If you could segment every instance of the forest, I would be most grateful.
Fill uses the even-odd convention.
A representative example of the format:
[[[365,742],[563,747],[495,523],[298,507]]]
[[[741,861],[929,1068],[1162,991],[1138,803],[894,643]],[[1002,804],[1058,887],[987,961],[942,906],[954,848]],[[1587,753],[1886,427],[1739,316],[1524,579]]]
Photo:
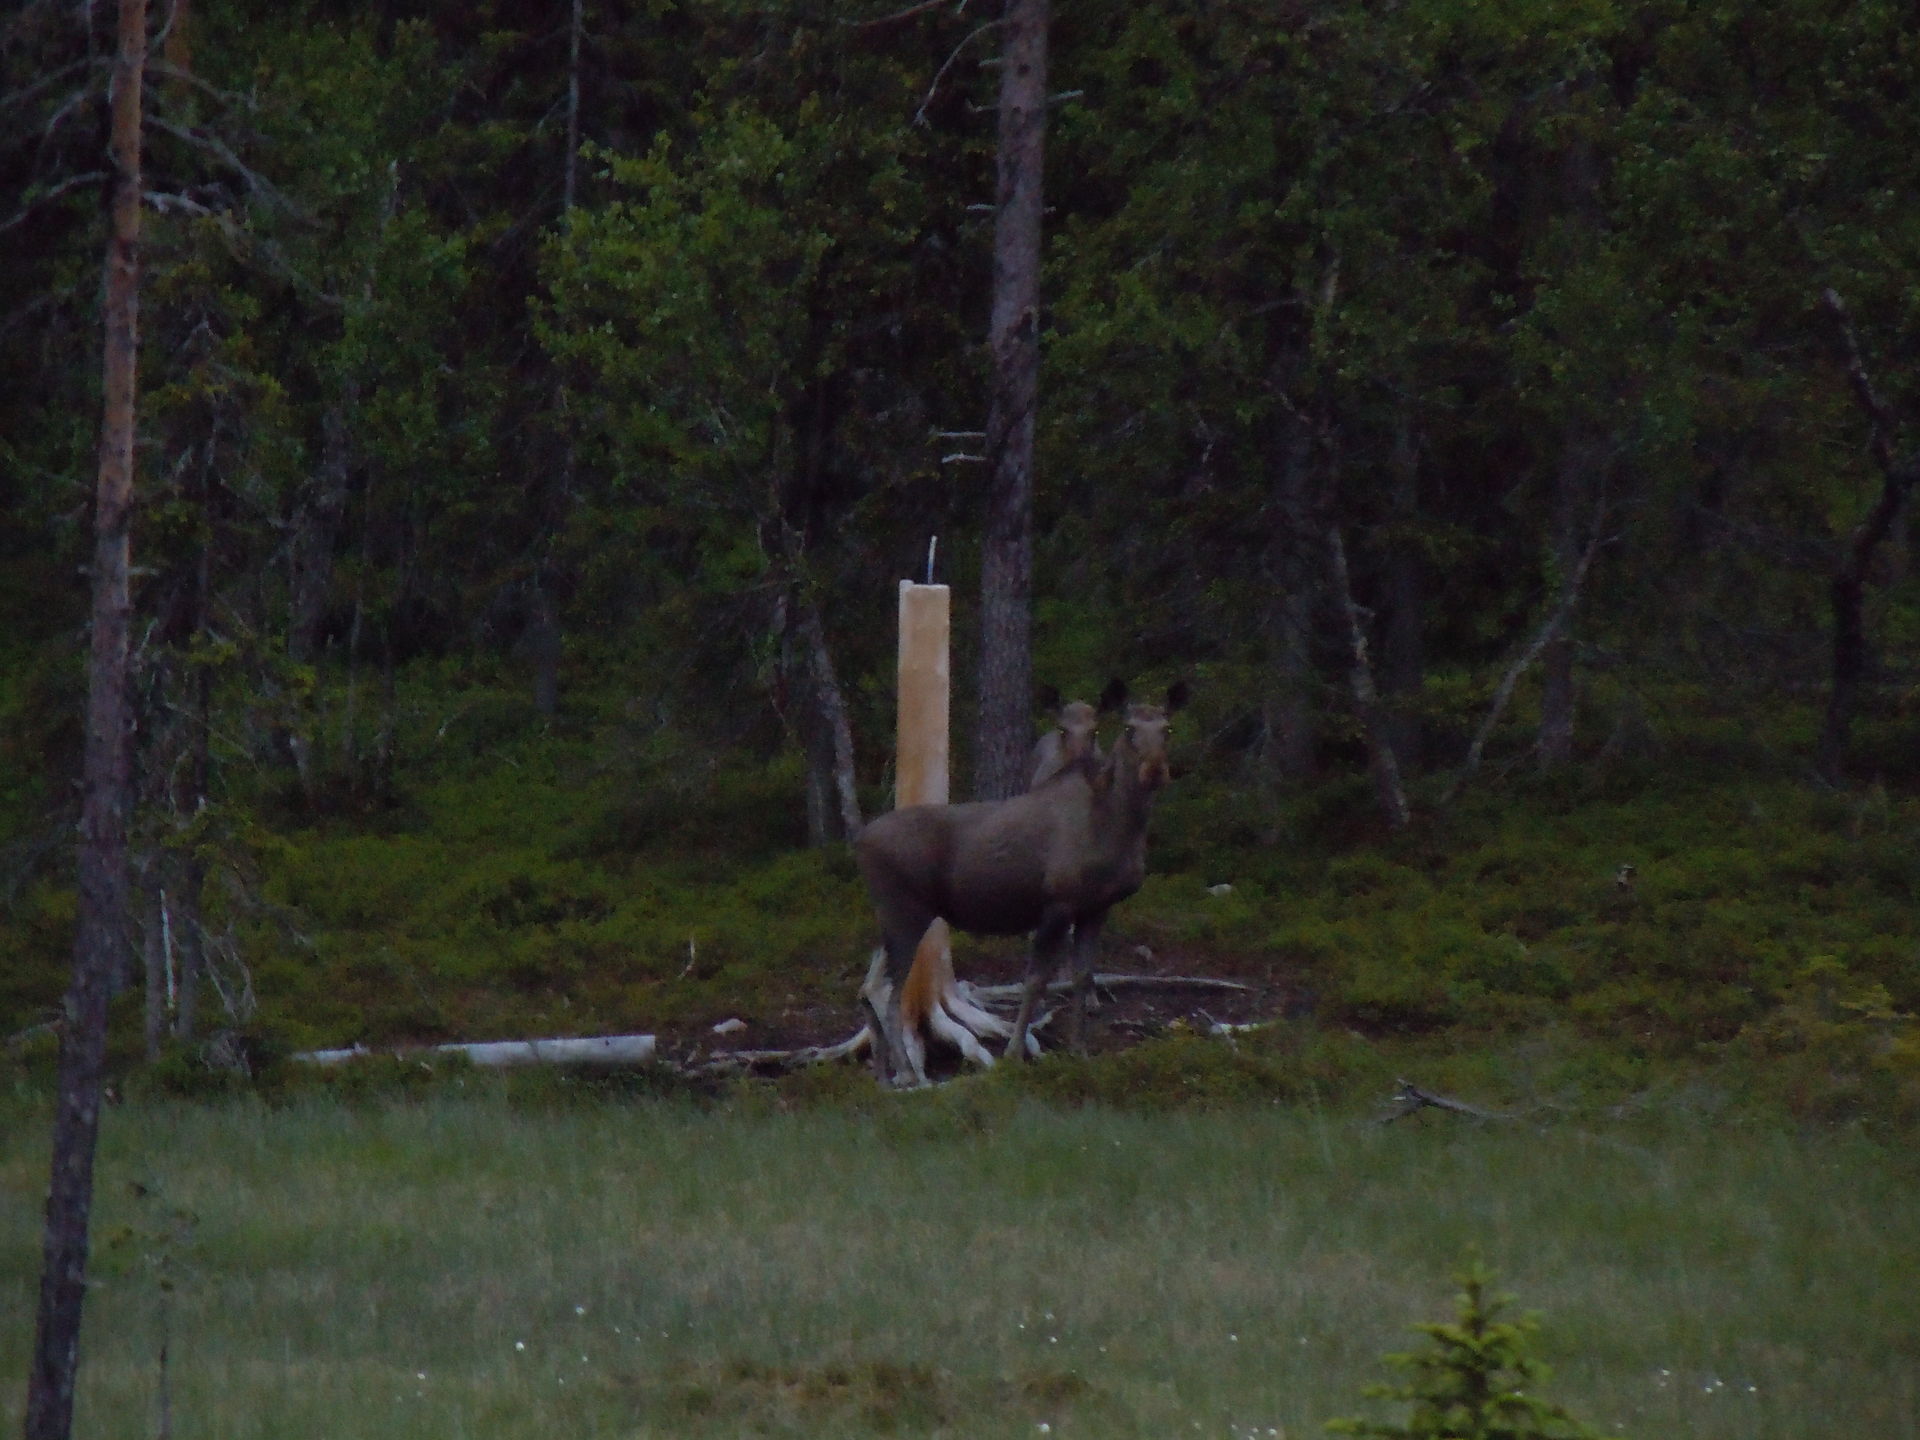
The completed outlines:
[[[1175,1153],[1117,1109],[1287,1107],[1270,1133],[1339,1193],[1323,1106],[1433,1095],[1479,1123],[1552,1113],[1853,1126],[1862,1195],[1891,1172],[1877,1146],[1920,1116],[1920,38],[1913,6],[1831,0],[24,0],[0,19],[0,1097],[9,1116],[57,1110],[44,1304],[75,1334],[94,1151],[93,1099],[189,1135],[181,1182],[224,1205],[217,1180],[234,1148],[336,1146],[314,1173],[396,1179],[393,1205],[433,1212],[369,1129],[337,1142],[368,1093],[414,1095],[428,1066],[378,1062],[300,1079],[289,1056],[318,1047],[658,1032],[672,1060],[585,1097],[715,1100],[807,1175],[816,1143],[900,1185],[865,1122],[937,1169],[954,1143],[1017,1189],[1049,1177],[1022,1127],[1068,1144]],[[954,594],[954,798],[1002,798],[1024,787],[1035,735],[1118,678],[1137,696],[1191,695],[1172,733],[1144,881],[1104,937],[1115,966],[1233,978],[1236,1008],[1106,1002],[1092,1056],[876,1109],[873,1082],[847,1069],[790,1077],[776,1094],[716,1067],[740,1043],[825,1043],[856,1024],[855,997],[876,933],[849,843],[895,800],[896,587],[936,579]],[[593,1395],[608,1415],[664,1385],[690,1433],[918,1386],[928,1414],[1175,1424],[1257,1399],[1298,1426],[1340,1407],[1185,1358],[1175,1400],[1038,1372],[1000,1346],[973,1369],[793,1382],[771,1330],[750,1364],[684,1339],[659,1369]],[[1774,1297],[1848,1269],[1824,1313],[1852,1317],[1865,1370],[1914,1383],[1892,1275],[1911,1228],[1825,1256],[1819,1201],[1771,1184],[1770,1130],[1740,1131],[1749,1153],[1688,1135],[1670,1153],[1728,1166],[1755,1214],[1799,1238],[1769,1277]],[[1668,1434],[1802,1434],[1870,1383],[1823,1372],[1759,1426],[1649,1408],[1638,1379],[1686,1327],[1643,1254],[1630,1297],[1538,1259],[1536,1279],[1582,1278],[1595,1358],[1587,1392]],[[569,1106],[571,1079],[382,1112],[420,1156],[493,1126],[532,1154],[522,1104]],[[1491,1172],[1442,1145],[1364,1141],[1371,1196],[1463,1164],[1464,1187]],[[142,1394],[146,1320],[123,1297],[91,1406]],[[1352,1287],[1338,1257],[1391,1252],[1403,1219],[1333,1247],[1299,1344]],[[1820,1343],[1781,1299],[1777,1335],[1751,1353],[1768,1387]],[[984,976],[1017,969],[1018,946],[960,938],[956,965]],[[109,1173],[157,1164],[137,1126],[105,1126]],[[1525,1266],[1561,1242],[1560,1197],[1502,1262]],[[0,1130],[0,1182],[24,1192],[41,1156]],[[682,1306],[593,1294],[666,1338]],[[1737,1314],[1750,1275],[1691,1290],[1701,1314]],[[1148,1357],[1173,1342],[1127,1328],[1124,1286],[1099,1321]],[[1170,1274],[1185,1262],[1144,1209],[1139,1239]],[[711,1120],[637,1109],[674,1145]],[[1554,1195],[1503,1140],[1515,1194]],[[1705,1183],[1687,1243],[1727,1223]],[[77,1249],[57,1252],[61,1196],[78,1197]],[[631,1139],[583,1121],[583,1144],[604,1158]],[[0,1278],[25,1276],[25,1239],[7,1230]],[[833,1216],[743,1212],[782,1234]],[[1028,1239],[1087,1230],[1072,1202]],[[840,1354],[838,1312],[818,1319],[820,1354]]]
[[[890,802],[894,582],[931,564],[956,588],[956,793],[996,794],[993,747],[1025,755],[1043,684],[1089,700],[1108,676],[1194,687],[1180,765],[1211,842],[1251,855],[1299,840],[1301,799],[1342,814],[1339,844],[1395,835],[1488,786],[1653,769],[1764,774],[1897,810],[1914,779],[1914,434],[1920,115],[1905,97],[1920,27],[1896,4],[1530,3],[1060,5],[1045,32],[1044,190],[1028,511],[1012,529],[989,445],[999,21],[954,4],[156,5],[142,121],[141,337],[131,596],[132,863],[140,946],[182,946],[182,1035],[210,969],[235,1020],[268,957],[312,947],[297,892],[329,889],[298,839],[434,830],[433,784],[488,773],[495,789],[446,803],[466,815],[538,804],[510,783],[526,755],[608,802],[579,847],[832,848]],[[10,1034],[50,1013],[69,946],[102,318],[110,7],[27,3],[0,30],[0,224],[10,257],[0,280],[0,890],[10,962],[0,993]],[[499,905],[561,918],[599,903],[520,876]]]

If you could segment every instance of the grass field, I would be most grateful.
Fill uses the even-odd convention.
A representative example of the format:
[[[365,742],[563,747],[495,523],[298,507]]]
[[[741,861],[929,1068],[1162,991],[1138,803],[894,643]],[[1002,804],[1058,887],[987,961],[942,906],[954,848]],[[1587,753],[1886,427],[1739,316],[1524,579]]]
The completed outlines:
[[[1432,1114],[1392,1126],[1314,1106],[1153,1115],[1035,1106],[990,1081],[880,1100],[861,1111],[630,1101],[516,1104],[478,1077],[415,1099],[176,1102],[133,1100],[107,1114],[78,1433],[104,1440],[156,1434],[163,1326],[174,1435],[188,1437],[924,1436],[1309,1436],[1335,1415],[1365,1413],[1382,1352],[1413,1348],[1409,1324],[1450,1314],[1453,1270],[1476,1249],[1542,1324],[1552,1395],[1588,1421],[1629,1437],[1806,1440],[1920,1435],[1920,1167],[1910,1146],[1852,1131],[1658,1117],[1492,1126]],[[45,1170],[43,1105],[18,1094],[0,1110],[0,1426],[20,1424]]]

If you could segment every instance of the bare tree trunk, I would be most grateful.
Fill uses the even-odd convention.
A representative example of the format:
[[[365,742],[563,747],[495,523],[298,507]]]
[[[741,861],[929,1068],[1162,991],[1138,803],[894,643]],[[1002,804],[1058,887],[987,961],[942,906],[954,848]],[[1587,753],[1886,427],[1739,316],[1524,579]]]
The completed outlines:
[[[1604,540],[1601,531],[1602,512],[1596,509],[1592,537],[1565,581],[1557,605],[1532,640],[1509,667],[1498,686],[1492,703],[1473,739],[1464,762],[1440,799],[1441,807],[1450,805],[1466,782],[1477,772],[1486,745],[1510,701],[1519,679],[1552,642],[1573,613],[1588,571]]]
[[[1400,830],[1409,823],[1410,814],[1402,783],[1400,769],[1375,685],[1366,637],[1366,618],[1353,597],[1343,538],[1337,525],[1328,528],[1328,541],[1334,597],[1342,611],[1350,653],[1349,684],[1367,743],[1370,767],[1382,812],[1390,829]]]
[[[1386,718],[1391,745],[1403,768],[1417,773],[1425,769],[1425,744],[1421,714],[1425,661],[1424,633],[1425,567],[1419,533],[1419,441],[1411,416],[1403,411],[1396,434],[1392,462],[1391,522],[1386,554],[1388,595],[1382,661],[1382,687],[1387,699]]]
[[[536,575],[531,587],[527,636],[527,644],[534,670],[533,697],[536,710],[542,717],[550,719],[557,715],[559,672],[563,651],[563,640],[557,611],[545,575]]]
[[[90,1216],[107,1024],[108,983],[126,951],[129,936],[128,813],[132,788],[129,725],[129,529],[135,463],[141,177],[141,97],[146,55],[146,0],[119,0],[118,49],[111,84],[111,215],[105,279],[104,398],[96,500],[89,685],[78,867],[79,898],[72,976],[65,1006],[44,1235],[43,1267],[24,1428],[25,1440],[64,1440],[70,1436],[88,1258]]]
[[[204,961],[201,921],[201,897],[205,879],[205,865],[197,846],[188,849],[180,865],[172,931],[178,950],[173,1027],[176,1039],[191,1039],[196,1025],[198,996]],[[196,658],[189,664],[188,693],[186,794],[174,803],[175,815],[197,816],[207,802],[211,755],[212,672],[204,658]],[[205,637],[209,630],[211,537],[202,541],[195,581],[194,634]],[[209,503],[204,488],[200,497],[202,507]]]
[[[795,595],[789,612],[792,619],[782,638],[782,662],[798,712],[789,716],[791,728],[799,740],[807,766],[806,793],[809,845],[816,847],[855,838],[864,824],[857,800],[855,753],[849,716],[818,609],[811,601]]]
[[[563,214],[570,217],[576,203],[581,104],[581,54],[584,25],[584,0],[572,0],[569,27],[569,54],[566,139],[567,151],[563,180]]]
[[[1321,567],[1310,559],[1312,521],[1310,497],[1312,435],[1299,415],[1285,415],[1277,422],[1283,429],[1273,446],[1266,581],[1270,598],[1266,625],[1269,660],[1264,709],[1265,749],[1270,762],[1283,778],[1303,781],[1315,769],[1318,735],[1315,698],[1316,686],[1312,641]]]
[[[533,697],[536,712],[548,720],[558,714],[559,671],[564,649],[559,610],[555,602],[553,566],[543,560],[535,569],[530,600],[527,641],[534,672]],[[562,182],[562,224],[569,227],[576,204],[581,134],[581,61],[584,30],[584,0],[572,0],[569,17],[566,146]],[[556,530],[563,522],[560,518],[574,493],[577,470],[577,453],[564,380],[555,379],[554,409],[563,426],[559,504],[549,525]]]
[[[1865,365],[1850,319],[1839,293],[1828,288],[1822,300],[1839,327],[1846,350],[1850,381],[1858,402],[1870,419],[1870,448],[1883,477],[1883,489],[1872,510],[1854,530],[1842,552],[1829,588],[1834,628],[1831,690],[1816,754],[1816,769],[1829,782],[1840,783],[1858,696],[1869,667],[1869,649],[1865,631],[1864,597],[1874,557],[1893,527],[1920,476],[1920,452],[1896,461],[1891,450],[1894,418],[1875,389]]]
[[[1543,675],[1541,713],[1536,750],[1539,767],[1546,771],[1565,766],[1572,758],[1577,706],[1573,614],[1570,609],[1542,652]],[[1553,559],[1563,585],[1578,565],[1586,542],[1580,529],[1598,457],[1598,444],[1583,427],[1575,427],[1565,439],[1555,482],[1553,530]]]
[[[158,855],[150,855],[140,867],[145,871],[141,888],[146,915],[142,928],[141,945],[144,962],[144,1047],[147,1060],[153,1062],[159,1060],[168,1028],[168,990],[165,945],[164,889],[158,875],[160,861]]]
[[[331,591],[334,563],[333,553],[348,497],[352,460],[351,417],[354,401],[351,394],[327,408],[322,419],[322,452],[317,476],[308,495],[304,496],[295,513],[291,540],[288,653],[296,663],[309,663],[316,659]]]
[[[1048,39],[1048,0],[1006,0],[1003,21],[993,292],[989,344],[992,372],[986,443],[990,474],[982,536],[980,677],[974,744],[974,793],[981,799],[1007,798],[1024,790],[1030,734],[1033,461],[1039,356],[1041,240]]]
[[[853,840],[864,825],[857,798],[854,745],[848,713],[818,609],[810,601],[802,600],[799,607],[799,643],[803,647],[809,731],[816,736],[823,762],[818,771],[834,838]]]

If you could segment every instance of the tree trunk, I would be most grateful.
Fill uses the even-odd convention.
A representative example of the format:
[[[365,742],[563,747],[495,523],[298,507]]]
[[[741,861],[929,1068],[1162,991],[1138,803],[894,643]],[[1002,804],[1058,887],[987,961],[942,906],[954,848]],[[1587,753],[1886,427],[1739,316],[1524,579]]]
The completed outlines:
[[[332,585],[335,545],[347,502],[352,460],[351,423],[352,395],[327,408],[322,420],[322,452],[317,475],[309,493],[303,497],[293,518],[290,555],[288,655],[297,663],[311,663],[317,656]]]
[[[127,827],[132,785],[128,717],[130,604],[129,533],[135,454],[141,180],[141,98],[146,46],[146,0],[119,0],[118,49],[111,86],[111,219],[105,271],[103,410],[96,498],[89,681],[78,869],[78,906],[72,976],[65,1006],[44,1235],[43,1268],[24,1428],[25,1440],[63,1440],[70,1434],[87,1270],[94,1165],[107,1025],[108,982],[127,950],[129,894]]]
[[[166,939],[165,890],[159,877],[160,857],[151,853],[139,866],[144,873],[141,891],[146,913],[142,927],[141,946],[144,962],[144,1047],[149,1063],[159,1060],[168,1029],[168,992]]]
[[[1584,428],[1575,428],[1565,438],[1555,480],[1553,530],[1553,560],[1557,577],[1564,587],[1579,565],[1586,542],[1581,530],[1598,458],[1598,444]],[[1541,713],[1536,749],[1540,769],[1553,771],[1572,759],[1577,707],[1573,614],[1571,610],[1544,649]]]
[[[1399,830],[1408,825],[1410,816],[1400,770],[1374,680],[1366,636],[1366,618],[1354,599],[1343,539],[1337,525],[1327,531],[1333,593],[1344,620],[1350,655],[1349,678],[1351,692],[1366,740],[1371,771],[1382,812],[1390,829]]]
[[[201,902],[207,868],[197,844],[188,848],[180,864],[171,930],[178,950],[173,1028],[176,1039],[192,1039],[195,1029],[199,991],[204,963]],[[204,657],[194,657],[188,667],[188,690],[186,794],[175,799],[175,816],[197,817],[207,802],[211,760],[212,670]],[[195,581],[194,634],[203,638],[210,632],[210,577],[212,542],[210,535],[202,542]],[[199,500],[203,508],[209,503],[204,489]]]
[[[575,207],[577,191],[578,157],[581,141],[581,55],[584,26],[584,0],[572,0],[570,13],[566,143],[567,149],[563,178],[563,215],[569,218]]]
[[[854,746],[849,716],[819,612],[810,601],[796,599],[793,631],[788,638],[786,663],[800,709],[796,725],[807,764],[808,843],[816,847],[856,837],[863,824],[857,796]]]
[[[563,645],[558,613],[545,577],[537,575],[531,586],[526,642],[534,672],[533,695],[536,710],[543,718],[552,719],[557,715],[559,674]]]
[[[1834,630],[1831,691],[1816,754],[1816,767],[1824,779],[1837,784],[1842,780],[1851,722],[1870,661],[1864,618],[1865,592],[1875,555],[1894,526],[1920,476],[1920,453],[1897,461],[1892,453],[1895,420],[1872,383],[1845,305],[1835,289],[1827,289],[1821,298],[1840,329],[1845,348],[1850,381],[1857,400],[1870,419],[1870,449],[1883,478],[1882,493],[1843,549],[1829,588]]]
[[[1392,463],[1391,520],[1386,550],[1387,601],[1381,672],[1389,739],[1403,769],[1417,773],[1425,769],[1425,739],[1421,714],[1424,683],[1425,562],[1420,543],[1419,474],[1419,442],[1411,416],[1403,414],[1396,434]]]
[[[1033,461],[1039,353],[1041,236],[1048,37],[1048,0],[1006,0],[1003,28],[993,289],[989,345],[992,374],[986,441],[990,475],[982,534],[980,676],[974,744],[974,789],[977,799],[1004,799],[1025,790],[1030,733]]]
[[[1920,474],[1920,455],[1884,470],[1882,493],[1871,512],[1849,539],[1829,587],[1833,624],[1832,674],[1830,694],[1816,754],[1816,767],[1823,778],[1837,785],[1842,779],[1852,720],[1871,662],[1864,617],[1865,595],[1874,555],[1891,530]]]
[[[1282,779],[1308,779],[1315,767],[1318,740],[1312,636],[1319,588],[1316,578],[1322,568],[1310,559],[1312,436],[1300,416],[1286,412],[1276,419],[1276,436],[1270,443],[1271,480],[1266,575],[1269,602],[1266,620],[1268,672],[1263,708],[1266,756]]]

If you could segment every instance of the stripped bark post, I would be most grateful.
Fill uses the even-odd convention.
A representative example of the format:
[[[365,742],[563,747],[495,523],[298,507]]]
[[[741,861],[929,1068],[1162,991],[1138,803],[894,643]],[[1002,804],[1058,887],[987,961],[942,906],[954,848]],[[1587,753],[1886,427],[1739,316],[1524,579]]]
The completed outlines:
[[[947,804],[950,796],[950,653],[951,587],[902,580],[899,587],[897,685],[896,805]],[[954,986],[949,929],[939,921],[924,936],[899,1000],[916,1068],[924,1073],[924,1026],[942,994]],[[869,992],[885,985],[884,969],[877,960],[869,977]],[[885,1046],[874,1046],[876,1068],[886,1067]],[[891,997],[874,996],[876,1007]]]
[[[130,622],[129,547],[136,440],[142,89],[146,63],[146,0],[120,0],[110,122],[111,199],[105,282],[102,422],[96,495],[89,681],[78,871],[79,903],[61,1049],[44,1234],[43,1266],[24,1430],[26,1440],[65,1440],[71,1431],[89,1248],[89,1228],[111,978],[120,967],[129,938],[128,810],[132,790],[128,700]]]
[[[950,797],[950,592],[947,586],[900,582],[896,796],[898,806],[947,804]],[[1011,1024],[980,1006],[974,988],[959,981],[953,972],[949,927],[936,920],[921,939],[910,970],[899,983],[898,1009],[910,1074],[895,1075],[885,1037],[896,1002],[883,951],[876,953],[862,989],[862,1000],[871,1013],[872,1059],[880,1080],[925,1083],[926,1037],[938,1037],[975,1065],[990,1066],[993,1058],[981,1039],[1011,1034]]]

